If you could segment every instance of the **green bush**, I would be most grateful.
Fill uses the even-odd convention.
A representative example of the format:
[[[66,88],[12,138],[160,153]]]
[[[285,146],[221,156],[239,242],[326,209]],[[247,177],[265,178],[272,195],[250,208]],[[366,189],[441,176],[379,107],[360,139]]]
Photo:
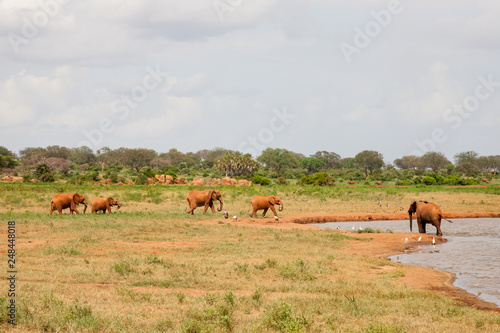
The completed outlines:
[[[335,181],[335,179],[328,174],[324,172],[320,173],[317,173],[313,175],[307,176],[303,176],[300,181],[301,184],[306,185],[317,185],[319,186],[334,185]]]
[[[437,181],[434,177],[428,176],[427,176],[422,179],[422,184],[429,185],[434,185],[438,182]]]
[[[41,182],[54,182],[55,178],[54,180],[54,175],[50,173],[46,173],[42,175],[38,178]]]
[[[135,183],[138,185],[143,185],[148,184],[148,178],[145,174],[141,173],[140,173],[138,177],[135,179]]]
[[[461,178],[459,179],[458,180],[458,185],[466,186],[469,185],[477,185],[478,183],[476,179],[474,178]]]
[[[457,185],[458,183],[459,178],[455,175],[449,175],[445,179],[444,178],[442,183],[445,185]]]
[[[281,177],[279,177],[276,181],[277,184],[284,185],[288,185],[289,183],[285,178]]]
[[[255,175],[250,179],[254,184],[258,184],[266,186],[271,184],[271,180],[267,178],[261,176]]]

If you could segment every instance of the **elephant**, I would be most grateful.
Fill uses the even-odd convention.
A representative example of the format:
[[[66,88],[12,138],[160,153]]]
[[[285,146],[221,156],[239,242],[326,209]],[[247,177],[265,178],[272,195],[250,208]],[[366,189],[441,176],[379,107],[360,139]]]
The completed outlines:
[[[194,215],[194,210],[198,207],[204,206],[203,214],[205,213],[209,207],[211,208],[213,213],[215,213],[214,205],[212,200],[218,200],[220,203],[220,208],[218,208],[219,213],[223,207],[223,202],[222,197],[220,191],[212,189],[202,191],[194,190],[189,193],[187,197],[187,202],[190,209],[185,213]]]
[[[271,209],[275,217],[277,217],[277,214],[274,205],[280,205],[279,211],[283,211],[283,204],[281,200],[278,196],[271,195],[269,196],[265,196],[257,195],[252,198],[250,202],[253,211],[250,215],[250,217],[257,217],[256,211],[260,210],[264,210],[262,216],[263,218],[269,209]]]
[[[70,215],[73,215],[73,212],[76,212],[76,214],[80,214],[76,207],[78,205],[81,203],[85,205],[83,213],[85,214],[88,205],[86,200],[84,196],[78,193],[57,193],[52,199],[50,203],[50,208],[49,215],[51,215],[54,210],[58,211],[61,216],[62,214],[62,210],[70,207]]]
[[[441,210],[437,204],[423,200],[419,201],[413,201],[410,206],[408,211],[409,215],[410,223],[410,231],[412,231],[412,213],[416,213],[418,227],[419,229],[419,233],[426,233],[426,224],[428,223],[432,224],[436,227],[437,231],[437,236],[442,237],[441,226],[441,220],[443,219],[452,222],[452,221],[443,218]]]
[[[105,214],[107,209],[109,214],[111,214],[111,206],[115,206],[114,205],[118,207],[118,209],[122,207],[121,206],[119,202],[114,198],[110,196],[110,197],[105,198],[101,197],[97,197],[92,200],[91,205],[91,213],[101,211]]]

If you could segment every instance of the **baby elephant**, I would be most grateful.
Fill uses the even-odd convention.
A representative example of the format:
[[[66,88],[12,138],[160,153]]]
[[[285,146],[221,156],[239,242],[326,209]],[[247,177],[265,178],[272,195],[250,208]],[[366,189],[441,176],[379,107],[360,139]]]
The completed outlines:
[[[266,196],[262,196],[258,195],[254,197],[250,201],[252,212],[249,217],[257,217],[256,211],[260,210],[264,210],[262,216],[264,217],[268,210],[271,209],[275,217],[277,217],[277,214],[274,205],[279,205],[279,211],[283,211],[283,204],[279,197],[274,195]]]
[[[115,206],[114,205],[118,206],[118,210],[121,206],[120,204],[115,198],[111,197],[105,198],[101,197],[97,197],[92,200],[91,205],[91,213],[97,212],[98,211],[102,211],[105,215],[107,209],[110,214],[111,212],[111,206]]]

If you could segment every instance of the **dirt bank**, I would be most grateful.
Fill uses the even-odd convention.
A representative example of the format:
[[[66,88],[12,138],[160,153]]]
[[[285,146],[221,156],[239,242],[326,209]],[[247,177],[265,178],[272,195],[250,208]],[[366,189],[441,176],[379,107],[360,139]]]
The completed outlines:
[[[484,301],[460,288],[451,285],[455,279],[455,274],[427,268],[407,265],[410,269],[399,281],[409,286],[433,291],[457,301],[479,309],[483,309],[500,313],[500,309],[496,304]],[[282,217],[277,221],[272,218],[245,218],[235,221],[230,219],[226,222],[255,227],[285,229],[299,229],[308,230],[321,228],[309,224],[312,223],[351,221],[401,220],[408,219],[408,213],[385,214],[379,213],[341,213],[337,214],[307,214]],[[433,238],[438,242],[443,242],[447,239],[429,235],[424,235],[416,233],[372,233],[370,234],[356,234],[356,237],[372,238],[371,242],[353,241],[343,251],[354,254],[386,257],[415,250],[415,244],[431,243]],[[477,213],[449,212],[443,215],[447,219],[458,218],[483,218],[500,217],[500,213]],[[225,223],[225,221],[218,220],[210,223]],[[352,232],[337,230],[338,232],[350,234]],[[422,236],[420,243],[417,239]],[[366,272],[367,276],[372,273]],[[409,239],[405,243],[405,238]]]

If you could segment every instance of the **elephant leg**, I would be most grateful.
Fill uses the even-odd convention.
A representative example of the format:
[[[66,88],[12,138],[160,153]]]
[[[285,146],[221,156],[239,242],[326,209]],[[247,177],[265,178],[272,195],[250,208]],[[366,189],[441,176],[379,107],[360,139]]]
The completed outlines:
[[[426,223],[424,222],[422,222],[422,225],[423,233],[426,233]]]
[[[215,213],[215,210],[213,202],[210,202],[209,208],[210,207],[212,211],[212,213]]]
[[[270,208],[274,214],[274,216],[277,216],[277,214],[276,210],[274,206],[270,206]]]
[[[185,213],[190,214],[194,215],[194,212],[193,212],[196,207],[190,207],[190,209]]]
[[[441,225],[440,221],[436,221],[435,223],[434,221],[435,228],[436,226],[437,236],[441,237],[442,235],[442,233],[440,227],[440,223]]]
[[[265,208],[262,214],[262,217],[266,217],[265,216],[268,210],[268,208]]]

